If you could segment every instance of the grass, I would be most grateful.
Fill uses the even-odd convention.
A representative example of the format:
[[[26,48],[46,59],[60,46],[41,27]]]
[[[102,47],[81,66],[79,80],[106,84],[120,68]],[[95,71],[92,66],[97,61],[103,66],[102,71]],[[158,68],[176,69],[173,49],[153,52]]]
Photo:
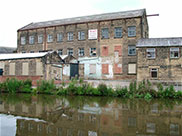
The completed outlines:
[[[122,87],[118,87],[115,89],[111,88],[104,84],[99,84],[96,88],[89,84],[84,82],[81,78],[81,80],[72,79],[70,83],[67,85],[64,83],[60,84],[59,88],[54,84],[54,80],[50,80],[50,81],[43,80],[37,81],[37,88],[33,89],[32,88],[31,80],[19,81],[21,80],[13,79],[7,79],[7,80],[1,83],[0,84],[0,91],[2,92],[15,93],[23,92],[35,94],[47,94],[64,95],[68,95],[75,96],[73,95],[86,96],[108,96],[126,98],[143,98],[147,100],[149,100],[155,98],[176,99],[182,99],[182,91],[176,91],[173,86],[171,86],[164,88],[162,84],[158,84],[156,90],[153,89],[153,86],[151,82],[147,80],[142,81],[137,84],[136,81],[131,83],[130,84],[128,88],[126,87],[120,88]]]

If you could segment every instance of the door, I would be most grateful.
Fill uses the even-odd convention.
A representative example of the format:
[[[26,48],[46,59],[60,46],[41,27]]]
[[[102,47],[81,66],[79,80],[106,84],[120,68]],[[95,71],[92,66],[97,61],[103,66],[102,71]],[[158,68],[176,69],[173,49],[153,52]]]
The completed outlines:
[[[78,63],[74,64],[70,64],[70,79],[74,77],[79,77],[79,67]]]

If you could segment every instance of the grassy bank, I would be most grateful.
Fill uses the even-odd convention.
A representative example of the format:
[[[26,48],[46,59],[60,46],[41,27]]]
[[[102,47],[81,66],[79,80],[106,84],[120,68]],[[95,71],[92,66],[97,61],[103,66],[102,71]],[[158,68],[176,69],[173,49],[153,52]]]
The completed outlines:
[[[53,80],[49,81],[41,80],[42,81],[37,81],[37,88],[32,88],[32,84],[31,80],[22,81],[15,79],[7,79],[7,80],[1,83],[0,84],[0,90],[1,92],[14,93],[24,93],[45,94],[66,95],[96,96],[108,96],[126,98],[143,98],[147,99],[158,98],[182,99],[182,91],[179,91],[175,90],[173,86],[171,86],[164,88],[162,84],[157,84],[157,89],[153,89],[153,85],[148,81],[143,81],[139,83],[134,82],[130,83],[129,87],[123,87],[125,88],[117,87],[116,89],[109,87],[104,84],[99,84],[96,88],[91,85],[87,83],[84,83],[83,80],[73,80],[67,85],[63,83],[57,87],[55,85]]]

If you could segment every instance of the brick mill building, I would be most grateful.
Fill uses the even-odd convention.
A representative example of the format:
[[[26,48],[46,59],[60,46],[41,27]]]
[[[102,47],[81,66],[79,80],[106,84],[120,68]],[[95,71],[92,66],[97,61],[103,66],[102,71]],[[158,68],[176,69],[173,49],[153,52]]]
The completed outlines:
[[[176,38],[158,38],[140,39],[137,44],[137,55],[138,59],[137,64],[137,80],[140,81],[147,79],[153,81],[158,81],[162,82],[164,81],[176,83],[181,83],[182,81],[182,55],[182,38]]]
[[[61,55],[72,55],[79,60],[80,64],[80,75],[83,75],[85,79],[136,79],[136,64],[137,60],[136,53],[136,45],[137,41],[141,38],[148,38],[148,26],[146,14],[146,9],[141,9],[137,10],[110,13],[95,15],[79,17],[56,20],[44,22],[32,23],[27,25],[23,27],[18,30],[18,40],[17,38],[18,45],[17,52],[22,53],[29,53],[47,51],[52,50],[56,50]]]

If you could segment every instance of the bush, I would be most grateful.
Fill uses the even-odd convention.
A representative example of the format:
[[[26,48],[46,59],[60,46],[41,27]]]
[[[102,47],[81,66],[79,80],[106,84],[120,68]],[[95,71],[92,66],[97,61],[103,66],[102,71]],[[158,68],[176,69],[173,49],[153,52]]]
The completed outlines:
[[[123,88],[116,88],[115,92],[116,94],[116,96],[124,98],[128,98],[129,94],[127,87]]]
[[[56,87],[54,83],[54,80],[47,81],[45,80],[39,80],[41,81],[37,81],[37,91],[38,93],[42,93],[53,94],[54,91],[56,91]]]

